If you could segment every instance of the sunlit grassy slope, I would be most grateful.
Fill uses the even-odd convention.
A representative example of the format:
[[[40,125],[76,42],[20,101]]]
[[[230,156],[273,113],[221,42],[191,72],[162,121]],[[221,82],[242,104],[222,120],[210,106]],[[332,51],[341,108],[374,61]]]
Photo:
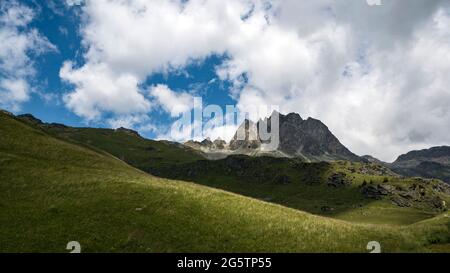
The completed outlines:
[[[169,164],[185,163],[197,160],[204,159],[199,152],[180,144],[146,139],[132,133],[122,130],[91,128],[84,128],[62,127],[47,125],[42,128],[49,134],[58,138],[78,144],[84,145],[106,151],[111,154],[133,166],[139,169],[146,171]]]
[[[129,166],[114,157],[80,146],[56,139],[0,112],[0,252],[64,252],[68,241],[80,241],[83,252],[235,252],[367,252],[366,246],[369,241],[379,241],[384,252],[423,251],[447,251],[449,240],[449,219],[444,215],[436,219],[401,228],[356,224],[315,216],[292,209],[189,183],[156,178],[148,175]]]
[[[395,225],[407,225],[439,215],[440,211],[429,206],[427,202],[415,202],[409,207],[399,207],[388,198],[377,200],[365,198],[361,193],[361,185],[365,182],[407,188],[417,183],[413,178],[403,178],[388,174],[374,174],[372,169],[380,169],[376,164],[367,164],[356,162],[309,163],[299,162],[295,159],[259,157],[236,156],[232,161],[228,159],[213,161],[206,160],[197,152],[182,145],[145,139],[135,134],[122,130],[87,128],[76,128],[39,123],[33,123],[33,119],[22,118],[21,120],[58,138],[109,153],[139,169],[165,178],[187,180],[200,184],[232,192],[315,214],[360,223]],[[344,187],[332,188],[327,185],[328,177],[334,173],[345,173],[351,185]],[[275,178],[279,175],[289,176],[289,183],[277,183]],[[450,195],[438,197],[450,204]],[[430,193],[434,182],[425,186]],[[324,206],[331,210],[323,210]]]

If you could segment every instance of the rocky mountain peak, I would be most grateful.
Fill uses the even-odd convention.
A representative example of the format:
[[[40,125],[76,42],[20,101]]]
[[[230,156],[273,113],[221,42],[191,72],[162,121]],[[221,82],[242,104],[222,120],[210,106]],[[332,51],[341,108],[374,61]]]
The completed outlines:
[[[295,122],[300,123],[304,121],[298,113],[290,113],[286,115],[284,115],[280,114],[280,119],[284,120],[285,121]]]
[[[429,149],[420,150],[416,151],[412,151],[398,157],[398,159],[389,166],[397,173],[407,176],[418,176],[426,178],[438,178],[450,184],[450,146],[441,146],[439,147],[433,147]]]
[[[201,142],[190,140],[183,144],[187,146],[195,149],[200,150],[207,152],[212,151],[221,150],[226,149],[227,145],[226,141],[222,140],[221,138],[217,138],[217,139],[213,141],[208,137]]]
[[[361,159],[346,148],[330,131],[327,126],[317,119],[309,118],[307,120],[303,120],[299,114],[291,113],[285,116],[281,115],[279,127],[280,141],[279,150],[288,155],[301,157],[312,160],[336,160],[340,159],[354,161],[360,161]]]
[[[32,123],[30,124],[35,124],[40,125],[38,124],[43,124],[43,122],[39,119],[35,117],[31,114],[21,114],[23,115],[19,115],[16,117],[27,122]]]
[[[227,144],[226,141],[222,140],[220,137],[213,141],[214,146],[218,149],[223,149],[225,148]]]
[[[427,149],[412,151],[402,155],[400,155],[396,161],[397,162],[412,160],[417,159],[415,160],[422,159],[434,159],[439,158],[446,157],[450,158],[450,146],[441,146],[437,147],[433,147],[429,149]]]
[[[370,155],[365,155],[360,157],[362,158],[362,159],[368,163],[372,163],[381,165],[385,165],[386,163]]]
[[[250,120],[246,119],[242,122],[228,146],[223,140],[218,140],[211,142],[210,140],[199,143],[191,142],[187,143],[188,146],[212,149],[219,150],[228,154],[247,154],[254,155],[271,153],[277,156],[298,157],[312,161],[323,161],[342,160],[359,161],[363,160],[351,152],[343,145],[339,141],[320,120],[309,118],[305,120],[297,113],[291,113],[284,115],[274,111],[271,116],[255,123]],[[277,131],[272,130],[273,121],[276,116],[279,116],[278,128],[278,146],[270,146],[272,150],[266,148],[269,141],[262,141],[259,129],[263,126],[267,126],[267,133],[276,135]]]
[[[242,150],[251,149],[258,149],[261,145],[258,134],[258,129],[256,124],[250,120],[245,119],[243,123],[240,125],[230,143],[230,149],[233,150],[244,149]]]
[[[131,129],[126,128],[122,127],[115,129],[116,132],[120,132],[130,135],[134,136],[141,137],[138,132]]]

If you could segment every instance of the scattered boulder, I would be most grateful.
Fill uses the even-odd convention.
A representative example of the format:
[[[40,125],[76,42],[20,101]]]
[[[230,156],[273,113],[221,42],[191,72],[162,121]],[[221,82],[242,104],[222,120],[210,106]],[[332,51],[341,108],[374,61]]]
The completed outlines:
[[[376,187],[380,188],[380,189],[388,194],[392,194],[395,193],[396,188],[394,186],[387,184],[382,184],[384,185],[379,185]]]
[[[356,172],[363,174],[379,176],[397,176],[396,174],[387,168],[381,165],[372,163],[364,163]]]
[[[337,188],[347,186],[351,184],[351,183],[347,178],[345,173],[338,172],[340,173],[335,173],[329,177],[328,182],[328,186],[334,187]]]
[[[391,201],[395,204],[400,207],[410,207],[411,205],[411,203],[410,203],[404,199],[397,196],[393,196],[392,198],[391,196]]]
[[[445,201],[440,199],[441,198],[433,198],[429,200],[429,202],[432,206],[435,209],[439,211],[447,211],[446,201],[445,203]]]
[[[371,184],[367,185],[363,184],[361,188],[361,192],[366,198],[379,200],[383,198],[383,196],[391,195],[395,193],[396,192],[396,188],[394,186],[386,184],[380,185],[375,185]]]
[[[411,207],[415,204],[419,204],[424,205],[434,210],[443,211],[447,211],[446,202],[435,195],[427,192],[425,186],[418,183],[414,183],[408,187],[399,185],[395,186],[384,183],[379,185],[371,184],[363,184],[361,187],[361,192],[365,197],[371,199],[380,200],[388,196],[391,201],[395,204],[400,207]],[[444,188],[447,187],[440,184],[446,185],[440,182],[434,186],[439,187],[439,185]]]
[[[416,195],[418,194],[414,191],[407,191],[399,193],[400,196],[406,199],[411,200],[417,200],[420,198]]]
[[[437,192],[446,194],[450,194],[450,185],[448,184],[443,183],[439,182],[440,183],[437,183],[432,186],[433,190],[437,191]]]

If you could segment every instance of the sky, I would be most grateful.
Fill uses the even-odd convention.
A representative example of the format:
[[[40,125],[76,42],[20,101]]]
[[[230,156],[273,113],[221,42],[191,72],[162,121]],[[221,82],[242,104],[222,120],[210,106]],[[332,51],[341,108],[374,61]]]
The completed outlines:
[[[147,138],[183,141],[196,137],[188,129],[174,136],[169,131],[182,112],[194,111],[194,97],[202,97],[202,106],[217,105],[224,109],[228,105],[234,105],[241,113],[255,105],[277,106],[282,113],[298,112],[303,118],[311,117],[319,119],[353,152],[360,155],[369,154],[386,161],[393,161],[397,156],[410,150],[450,144],[450,0],[383,0],[379,1],[357,0],[161,0],[0,0],[0,107],[16,114],[31,113],[46,122],[56,122],[76,126],[133,128]],[[202,137],[230,139],[237,125],[219,124],[204,131]]]

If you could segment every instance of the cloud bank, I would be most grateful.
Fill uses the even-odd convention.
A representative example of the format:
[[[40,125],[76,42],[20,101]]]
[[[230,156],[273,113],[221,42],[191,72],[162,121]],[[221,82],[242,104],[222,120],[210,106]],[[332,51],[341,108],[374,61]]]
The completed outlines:
[[[149,76],[157,72],[169,73],[181,70],[191,63],[200,61],[214,54],[227,56],[215,72],[220,80],[232,82],[230,93],[242,110],[253,104],[279,105],[282,112],[298,112],[304,117],[310,116],[322,119],[345,145],[358,154],[371,154],[386,160],[393,160],[395,156],[414,148],[422,148],[440,144],[450,144],[449,124],[450,116],[450,9],[448,1],[442,0],[383,0],[381,6],[369,6],[365,0],[345,1],[317,0],[313,1],[281,0],[189,0],[152,0],[98,0],[86,1],[82,7],[83,17],[81,33],[86,50],[83,65],[77,66],[69,61],[61,68],[60,77],[75,87],[64,98],[67,107],[85,119],[98,119],[105,113],[122,116],[144,115],[157,105],[168,111],[177,100],[182,106],[188,100],[189,94],[173,92],[168,86],[151,87],[150,92],[142,85]]]
[[[2,1],[0,4],[0,101],[0,107],[10,109],[14,111],[20,110],[21,104],[29,100],[31,91],[33,91],[30,83],[33,79],[36,71],[32,57],[51,51],[57,51],[56,47],[52,44],[34,28],[29,28],[28,26],[36,16],[35,12],[31,9],[14,1]]]

